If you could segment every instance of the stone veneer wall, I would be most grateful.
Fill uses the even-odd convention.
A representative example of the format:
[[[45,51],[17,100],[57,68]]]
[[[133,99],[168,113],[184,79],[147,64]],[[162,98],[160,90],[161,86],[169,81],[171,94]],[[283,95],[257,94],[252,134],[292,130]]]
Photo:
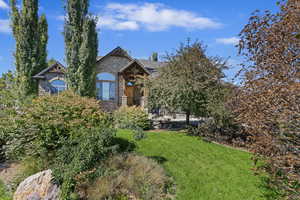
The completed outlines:
[[[115,101],[102,101],[101,103],[104,109],[108,111],[112,111],[116,109],[120,106],[121,106],[122,98],[125,88],[125,81],[123,77],[118,72],[124,67],[129,64],[130,60],[128,58],[116,56],[111,56],[104,58],[102,61],[97,64],[96,69],[96,74],[98,74],[104,72],[110,73],[115,75],[116,79],[116,95],[115,93],[116,98]]]
[[[118,105],[114,102],[116,101],[100,101],[100,104],[102,109],[107,112],[111,112],[117,109],[118,109]]]
[[[96,68],[96,74],[98,74],[104,72],[110,73],[115,75],[116,79],[116,95],[115,93],[116,99],[113,101],[102,101],[101,104],[104,110],[107,111],[112,111],[117,109],[122,103],[122,97],[124,93],[125,89],[125,81],[122,75],[118,73],[122,68],[129,64],[130,60],[128,58],[116,56],[111,56],[104,58],[102,61],[97,63]],[[60,73],[51,73],[53,72],[45,74],[45,79],[40,79],[39,82],[39,95],[42,95],[51,94],[51,86],[50,82],[53,80],[64,80],[65,82],[64,74]]]
[[[64,74],[60,73],[55,73],[52,72],[45,74],[45,79],[39,79],[38,86],[38,95],[44,95],[51,94],[51,86],[50,82],[54,80],[61,80],[65,81]]]

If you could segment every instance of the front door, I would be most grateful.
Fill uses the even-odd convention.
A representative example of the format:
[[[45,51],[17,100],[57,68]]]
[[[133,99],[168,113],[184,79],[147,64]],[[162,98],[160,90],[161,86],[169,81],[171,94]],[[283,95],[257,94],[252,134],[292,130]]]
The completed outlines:
[[[125,90],[125,94],[127,97],[127,102],[128,106],[133,106],[134,104],[134,86],[129,86],[127,85]]]

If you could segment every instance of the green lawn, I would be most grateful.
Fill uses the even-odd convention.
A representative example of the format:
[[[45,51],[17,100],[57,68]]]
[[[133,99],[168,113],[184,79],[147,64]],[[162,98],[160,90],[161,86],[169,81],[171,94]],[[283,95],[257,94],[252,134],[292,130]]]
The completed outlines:
[[[242,151],[236,150],[219,145],[205,142],[195,137],[187,136],[183,134],[175,132],[149,132],[147,138],[135,143],[131,131],[123,130],[119,130],[117,134],[118,138],[126,140],[136,144],[135,151],[146,156],[151,157],[161,162],[169,174],[174,177],[177,188],[177,200],[264,200],[269,193],[263,186],[262,180],[259,176],[254,176],[251,170],[252,163],[250,154]]]

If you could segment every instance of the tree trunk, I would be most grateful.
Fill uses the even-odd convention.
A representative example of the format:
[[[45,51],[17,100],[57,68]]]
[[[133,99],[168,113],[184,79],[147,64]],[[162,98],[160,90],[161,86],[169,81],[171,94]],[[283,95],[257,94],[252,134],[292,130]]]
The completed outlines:
[[[186,124],[187,126],[190,125],[190,111],[187,111],[186,114]]]

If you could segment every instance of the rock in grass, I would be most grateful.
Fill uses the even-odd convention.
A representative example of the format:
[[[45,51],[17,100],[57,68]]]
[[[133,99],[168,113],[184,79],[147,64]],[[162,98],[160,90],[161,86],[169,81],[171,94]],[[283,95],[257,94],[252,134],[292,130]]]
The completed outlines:
[[[47,170],[38,173],[29,177],[22,182],[18,187],[14,195],[13,199],[16,200],[58,200],[59,198],[59,187],[52,182],[52,172],[51,170]]]

